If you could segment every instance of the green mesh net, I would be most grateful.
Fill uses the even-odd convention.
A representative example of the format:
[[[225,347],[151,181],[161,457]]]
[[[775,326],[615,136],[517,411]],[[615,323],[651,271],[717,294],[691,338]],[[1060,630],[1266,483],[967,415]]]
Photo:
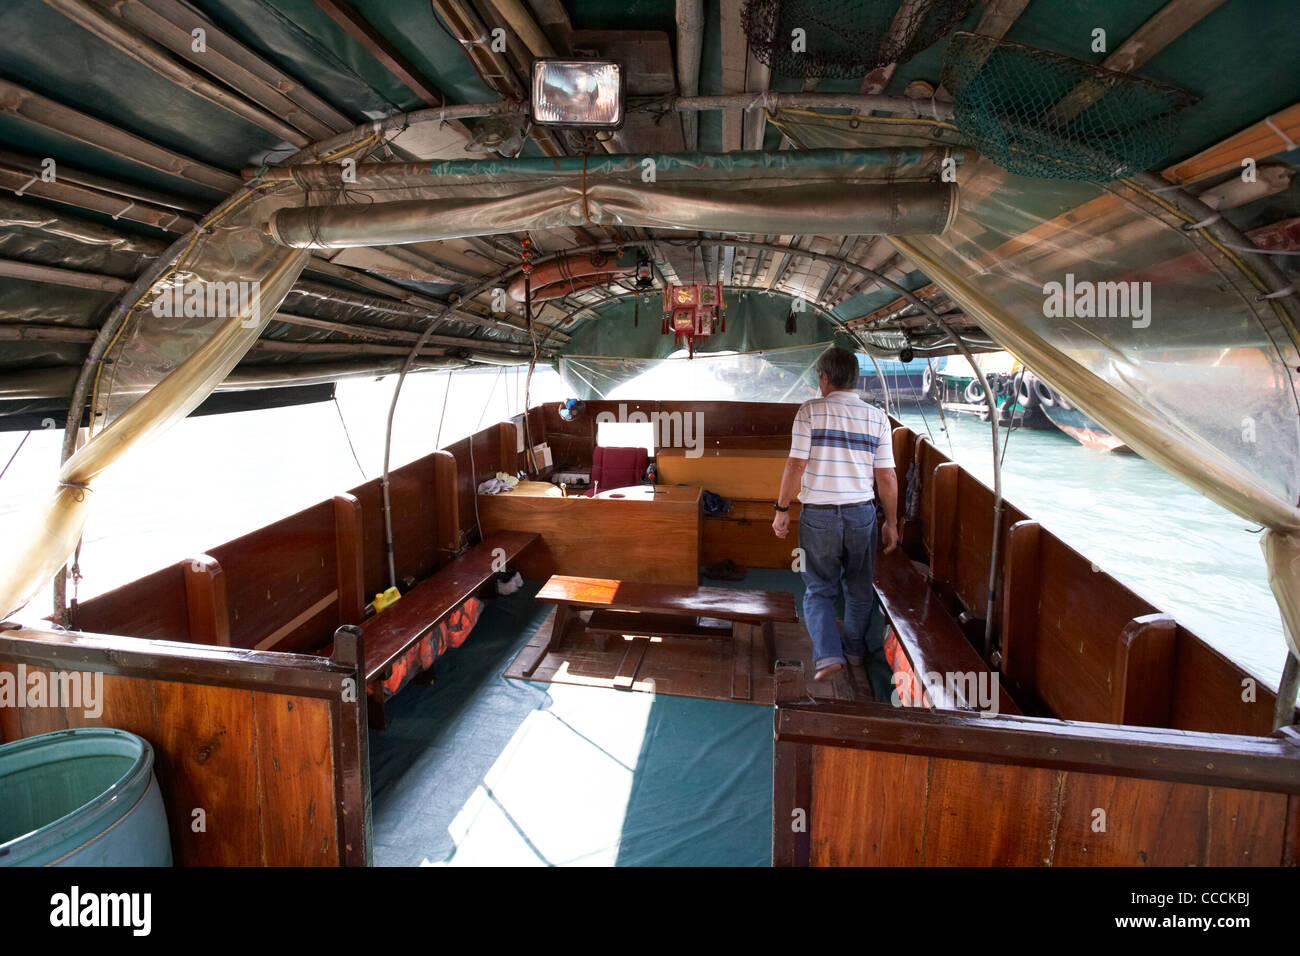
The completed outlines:
[[[1180,89],[1040,49],[963,32],[952,37],[943,69],[943,84],[953,96],[954,122],[969,143],[1009,172],[1028,176],[1106,182],[1150,169],[1168,157],[1173,147],[1179,114],[1197,99]]]
[[[904,62],[939,39],[969,12],[975,0],[937,0],[922,4],[909,0],[748,0],[742,12],[742,22],[752,53],[778,76],[798,78],[859,77],[879,66]]]

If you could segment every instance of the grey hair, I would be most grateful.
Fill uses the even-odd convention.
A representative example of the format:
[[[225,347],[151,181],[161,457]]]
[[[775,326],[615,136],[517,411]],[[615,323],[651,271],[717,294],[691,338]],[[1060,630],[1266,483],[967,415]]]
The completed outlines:
[[[816,363],[816,372],[826,375],[830,384],[834,389],[849,389],[856,385],[859,374],[859,363],[855,353],[839,347],[831,347],[821,354]]]

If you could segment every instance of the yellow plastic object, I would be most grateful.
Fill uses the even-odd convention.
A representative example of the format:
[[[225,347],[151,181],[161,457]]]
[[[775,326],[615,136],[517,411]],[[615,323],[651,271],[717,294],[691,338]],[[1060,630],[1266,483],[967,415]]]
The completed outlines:
[[[381,612],[401,598],[401,594],[396,587],[390,587],[385,591],[375,596],[373,603],[376,613]]]

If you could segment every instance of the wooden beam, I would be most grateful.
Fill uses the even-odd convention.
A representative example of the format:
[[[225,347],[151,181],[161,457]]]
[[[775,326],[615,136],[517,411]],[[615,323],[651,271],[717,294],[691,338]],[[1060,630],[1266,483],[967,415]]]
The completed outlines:
[[[245,46],[182,0],[112,0],[105,10],[171,52],[238,90],[245,96],[317,140],[351,129],[355,123],[309,89]],[[203,52],[194,51],[192,31],[200,27],[205,33]]]
[[[231,193],[242,184],[240,177],[177,153],[8,81],[0,78],[0,115],[8,115],[154,170],[224,193]]]
[[[1220,7],[1225,0],[1170,0],[1102,62],[1101,66],[1110,70],[1127,73],[1137,69],[1163,50],[1212,11]],[[1054,106],[1047,118],[1052,123],[1064,125],[1104,96],[1112,87],[1112,83],[1102,79],[1089,79],[1077,85]]]
[[[1178,625],[1172,617],[1158,613],[1135,618],[1126,625],[1117,641],[1112,676],[1110,721],[1114,724],[1165,727],[1169,722],[1172,704],[1171,692]]]
[[[47,4],[81,27],[178,87],[219,107],[299,148],[309,145],[313,139],[274,115],[242,98],[178,62],[165,50],[127,29],[119,22],[109,17],[85,0],[44,0]]]
[[[21,194],[81,209],[94,211],[112,218],[145,224],[167,232],[183,234],[195,227],[197,221],[188,214],[172,209],[161,209],[140,200],[111,194],[81,185],[64,176],[60,167],[56,181],[46,181],[40,177],[40,171],[13,165],[0,159],[0,187]]]
[[[53,267],[7,259],[0,259],[0,277],[15,278],[69,287],[75,287],[119,294],[129,287],[129,281],[106,275]]]
[[[443,106],[445,101],[440,91],[412,64],[390,44],[386,37],[370,25],[359,12],[343,0],[315,0],[317,6],[337,24],[361,47],[418,96],[426,105],[434,108]]]

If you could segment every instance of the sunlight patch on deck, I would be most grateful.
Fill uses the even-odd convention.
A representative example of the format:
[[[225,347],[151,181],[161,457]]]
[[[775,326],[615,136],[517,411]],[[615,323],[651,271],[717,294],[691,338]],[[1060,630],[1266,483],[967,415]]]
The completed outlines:
[[[551,689],[552,707],[529,714],[448,828],[456,849],[446,864],[425,861],[425,865],[614,865],[617,861],[629,803],[654,696],[650,694],[595,693],[583,687],[556,686]]]

